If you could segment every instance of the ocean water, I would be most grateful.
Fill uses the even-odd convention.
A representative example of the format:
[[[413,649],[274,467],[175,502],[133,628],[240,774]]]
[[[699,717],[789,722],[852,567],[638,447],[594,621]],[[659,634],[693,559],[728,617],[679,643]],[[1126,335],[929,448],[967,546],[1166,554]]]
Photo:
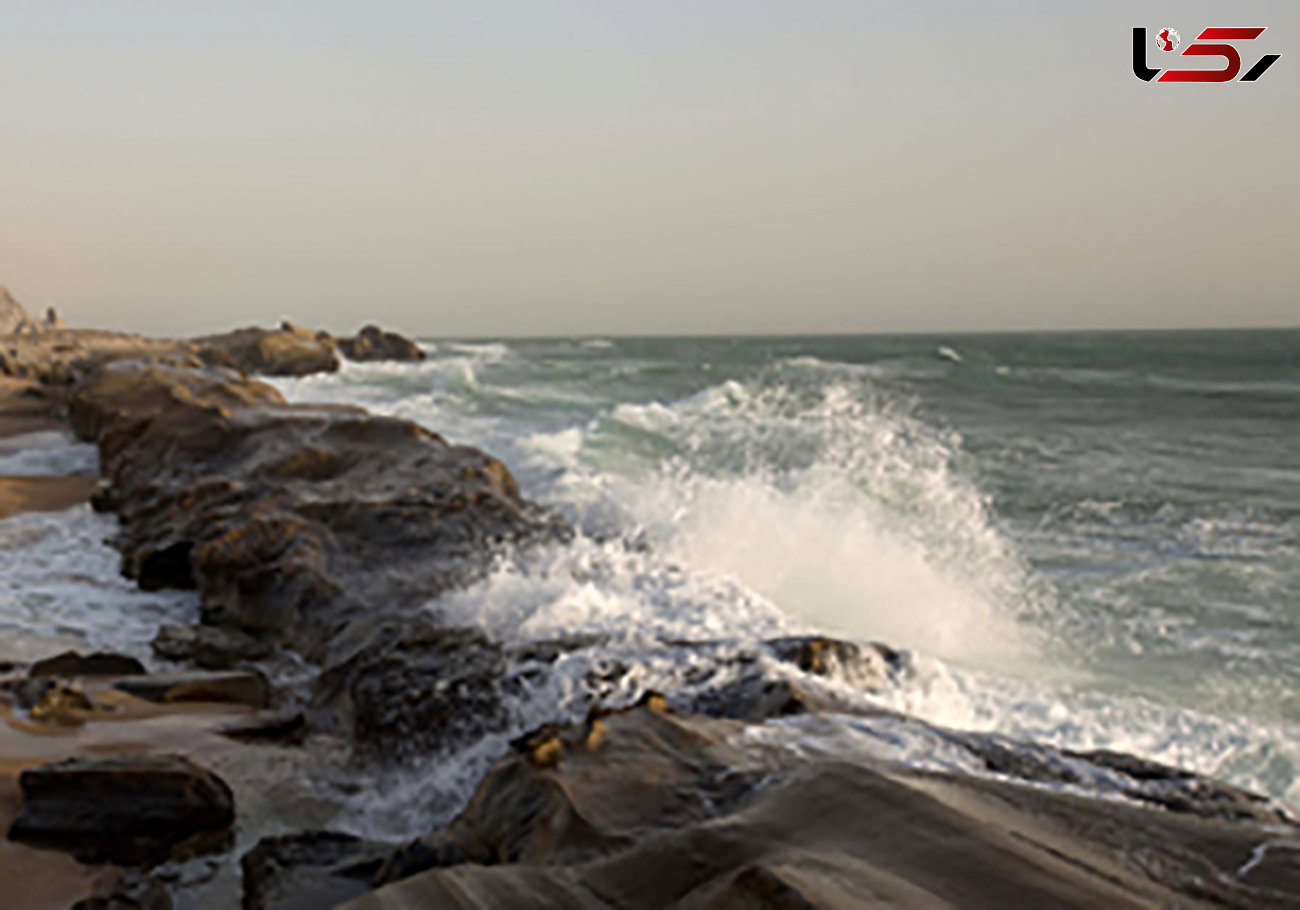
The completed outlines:
[[[906,667],[893,687],[857,696],[947,727],[998,733],[1068,748],[1112,748],[1195,769],[1300,804],[1300,331],[1009,335],[428,341],[423,365],[348,364],[337,374],[276,382],[293,401],[346,401],[417,421],[453,441],[481,446],[509,464],[527,495],[564,513],[581,530],[577,540],[507,561],[483,582],[428,606],[448,621],[476,625],[514,642],[590,632],[603,643],[561,660],[556,677],[516,705],[516,729],[584,711],[590,680],[615,664],[636,664],[632,675],[609,674],[608,699],[631,698],[646,686],[674,693],[697,684],[701,655],[670,644],[690,640],[740,652],[773,635],[817,631],[906,649]],[[186,615],[195,608],[184,596],[129,593],[99,578],[108,556],[68,542],[92,538],[106,519],[78,512],[0,522],[0,625],[27,631],[48,627],[110,643],[137,634],[116,616]],[[503,743],[501,736],[402,776],[376,779],[352,809],[349,826],[372,835],[403,836],[454,810]],[[806,749],[855,749],[923,766],[962,767],[932,736],[909,725],[808,719],[775,724],[766,734]],[[51,457],[78,464],[77,447],[50,446]]]

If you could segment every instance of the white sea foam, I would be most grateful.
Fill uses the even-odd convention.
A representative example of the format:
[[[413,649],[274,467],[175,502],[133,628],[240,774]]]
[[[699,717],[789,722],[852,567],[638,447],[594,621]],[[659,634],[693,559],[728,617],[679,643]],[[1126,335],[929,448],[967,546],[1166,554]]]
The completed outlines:
[[[19,515],[0,522],[0,629],[22,634],[30,644],[44,638],[64,643],[74,641],[91,648],[106,649],[147,657],[149,643],[160,624],[189,622],[197,616],[197,597],[187,592],[144,593],[119,573],[119,554],[103,541],[117,529],[114,519],[93,513],[86,505],[60,513]],[[48,656],[32,653],[24,657]]]
[[[599,403],[599,385],[581,387],[590,416],[559,419],[538,384],[500,388],[494,363],[474,360],[474,389],[455,390],[460,352],[441,351],[441,361],[364,376],[351,364],[337,376],[306,381],[308,397],[357,400],[423,423],[455,441],[481,445],[503,456],[526,481],[527,494],[565,512],[586,532],[570,547],[549,548],[508,563],[483,582],[431,605],[450,622],[480,626],[507,642],[589,634],[601,643],[563,658],[545,686],[514,703],[512,732],[585,711],[587,675],[604,661],[634,666],[604,694],[617,702],[649,687],[677,693],[696,685],[703,670],[688,651],[664,647],[665,640],[710,641],[741,649],[772,635],[821,630],[913,649],[897,687],[863,697],[939,725],[1025,737],[1069,749],[1112,748],[1208,773],[1291,800],[1300,799],[1300,732],[1293,721],[1263,722],[1154,702],[1106,678],[1062,648],[1061,625],[1091,620],[1056,603],[1049,586],[1024,566],[971,475],[962,437],[918,416],[917,405],[894,385],[899,376],[933,382],[945,370],[932,359],[861,365],[798,356],[680,397]],[[437,786],[429,790],[431,767],[395,778],[354,805],[353,821],[362,833],[381,834],[386,813],[404,812],[414,831],[462,799],[504,738],[477,746],[473,754],[438,758]],[[1271,538],[1252,542],[1239,525],[1180,523],[1182,545],[1204,548],[1210,558],[1230,544],[1233,554],[1274,545]],[[900,744],[890,758],[919,765],[946,760],[929,739],[896,732]],[[533,394],[545,419],[486,410],[477,396]],[[1123,520],[1124,503],[1095,502],[1098,521]],[[833,718],[790,727],[793,735],[818,738]],[[839,740],[860,741],[865,734],[859,725]]]

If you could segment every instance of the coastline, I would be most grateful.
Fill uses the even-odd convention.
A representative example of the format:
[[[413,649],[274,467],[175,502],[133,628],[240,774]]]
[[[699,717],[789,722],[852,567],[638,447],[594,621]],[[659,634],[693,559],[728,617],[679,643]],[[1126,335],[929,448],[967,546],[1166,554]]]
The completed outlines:
[[[418,426],[348,408],[291,406],[253,376],[338,368],[332,339],[290,326],[221,339],[150,343],[136,351],[118,335],[106,350],[87,336],[67,359],[42,341],[24,364],[41,379],[0,421],[18,434],[68,427],[99,446],[105,487],[95,506],[118,514],[125,571],[143,587],[197,587],[205,621],[186,634],[214,636],[208,649],[154,650],[179,667],[218,664],[267,679],[275,723],[301,713],[311,745],[240,743],[216,731],[234,714],[258,716],[256,710],[205,697],[222,693],[212,676],[191,678],[189,698],[150,706],[122,694],[107,680],[71,674],[66,682],[96,706],[64,712],[67,729],[37,726],[17,708],[4,709],[5,806],[17,813],[15,775],[24,767],[77,754],[180,752],[232,782],[240,812],[240,844],[215,863],[210,880],[174,888],[182,901],[233,900],[239,884],[230,864],[242,852],[248,906],[279,907],[318,893],[332,901],[358,897],[357,907],[400,906],[411,895],[435,895],[457,906],[509,906],[524,894],[547,894],[594,906],[616,891],[622,901],[775,899],[793,894],[821,907],[845,904],[844,880],[904,904],[966,895],[971,906],[1015,899],[1146,904],[1249,901],[1300,895],[1277,849],[1250,866],[1259,843],[1299,844],[1293,820],[1237,789],[1136,759],[1015,752],[1003,743],[951,734],[1010,784],[960,775],[902,775],[866,758],[835,767],[735,745],[772,718],[854,710],[790,681],[748,676],[707,703],[673,704],[648,692],[638,708],[605,711],[597,699],[585,724],[552,723],[514,741],[458,820],[413,844],[395,845],[326,836],[332,809],[295,790],[273,820],[307,833],[262,841],[251,811],[272,789],[294,790],[310,767],[382,767],[395,751],[427,757],[444,741],[496,735],[508,728],[501,694],[520,683],[519,666],[534,674],[589,641],[554,641],[548,654],[514,654],[480,635],[420,619],[416,605],[475,579],[499,543],[562,539],[566,529],[525,501],[505,466],[485,453],[454,446]],[[867,681],[892,673],[889,649],[813,639],[763,643],[775,660],[812,676]],[[114,886],[113,880],[58,853],[7,844],[0,865],[49,860],[40,900]],[[1086,761],[1122,779],[1125,808],[1041,787],[1070,780],[1064,765]],[[56,508],[91,498],[95,478],[23,478],[16,506]],[[527,806],[565,792],[570,803],[552,806],[560,827],[539,826]],[[668,873],[682,851],[720,857],[685,878]],[[963,871],[930,866],[934,854],[981,857]],[[825,815],[795,813],[803,788],[825,800]],[[791,787],[793,804],[765,805],[772,785]],[[851,855],[856,844],[894,857],[871,861]],[[702,846],[720,830],[743,832],[739,840]],[[846,814],[816,837],[817,826],[838,807]],[[1159,859],[1135,865],[1124,857],[1144,849]],[[14,667],[12,693],[33,670]],[[886,829],[854,827],[888,816]],[[417,574],[432,557],[437,573]],[[697,769],[725,770],[717,781]]]

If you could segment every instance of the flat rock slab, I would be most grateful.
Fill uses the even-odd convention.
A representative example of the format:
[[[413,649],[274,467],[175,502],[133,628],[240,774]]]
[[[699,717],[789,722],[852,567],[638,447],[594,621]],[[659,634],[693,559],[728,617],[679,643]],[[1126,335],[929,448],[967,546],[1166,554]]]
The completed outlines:
[[[160,703],[195,702],[234,703],[257,708],[266,708],[270,701],[270,685],[261,672],[240,670],[220,672],[185,672],[157,674],[120,680],[113,686],[124,692],[146,700]]]
[[[164,860],[176,846],[199,835],[223,833],[234,821],[234,803],[230,788],[215,774],[180,756],[123,755],[105,758],[76,758],[24,771],[19,777],[23,808],[9,831],[9,838],[33,845],[64,850],[83,862],[108,862],[127,865],[152,864]]]
[[[29,670],[29,676],[34,677],[120,676],[142,675],[146,670],[139,660],[131,657],[105,652],[97,652],[85,655],[74,651],[69,651],[34,663]]]

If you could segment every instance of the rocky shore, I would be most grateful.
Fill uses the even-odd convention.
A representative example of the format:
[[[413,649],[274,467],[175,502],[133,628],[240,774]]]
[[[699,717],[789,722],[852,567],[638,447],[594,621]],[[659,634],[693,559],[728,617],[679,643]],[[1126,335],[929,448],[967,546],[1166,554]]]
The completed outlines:
[[[197,626],[162,626],[152,644],[158,670],[118,655],[70,654],[0,667],[0,814],[9,838],[0,854],[0,891],[25,907],[407,907],[1300,906],[1300,829],[1286,808],[1214,780],[1116,753],[1074,753],[931,726],[836,695],[886,685],[907,659],[888,647],[817,638],[777,639],[739,650],[707,642],[663,642],[691,657],[700,683],[688,693],[628,692],[636,667],[614,664],[582,676],[579,710],[524,729],[509,706],[521,693],[543,689],[561,662],[598,644],[577,636],[517,647],[445,620],[437,602],[521,551],[567,540],[566,523],[526,499],[504,463],[415,424],[350,407],[293,405],[259,378],[338,370],[342,359],[419,361],[418,345],[372,326],[345,340],[288,324],[179,341],[64,329],[20,314],[0,343],[0,438],[64,426],[98,449],[101,478],[42,478],[44,495],[0,477],[0,515],[85,501],[116,518],[122,573],[142,588],[194,590],[202,608]],[[330,827],[334,810],[308,783],[314,775],[397,770],[491,735],[513,739],[451,822],[405,843],[366,841]],[[810,753],[773,732],[832,713],[856,715],[878,735],[907,732],[947,756],[943,769],[912,771],[860,752]]]

